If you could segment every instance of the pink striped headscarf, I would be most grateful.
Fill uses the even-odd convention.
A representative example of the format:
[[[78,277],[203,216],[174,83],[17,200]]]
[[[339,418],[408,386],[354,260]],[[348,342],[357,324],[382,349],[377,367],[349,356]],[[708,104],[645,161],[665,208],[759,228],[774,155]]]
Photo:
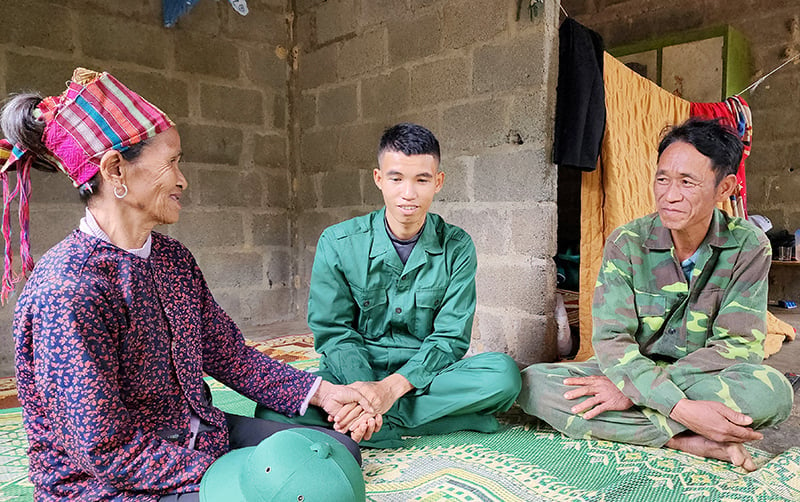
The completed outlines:
[[[99,73],[82,68],[76,68],[64,94],[43,99],[34,112],[35,118],[45,122],[43,141],[49,152],[43,160],[55,166],[72,180],[74,186],[79,187],[90,180],[99,170],[100,159],[109,150],[122,151],[171,127],[175,124],[159,109],[129,89],[108,73]],[[0,302],[4,303],[18,281],[33,269],[28,232],[29,222],[30,168],[39,158],[19,144],[11,145],[7,140],[0,140],[0,162],[4,162],[0,174],[3,192],[2,232],[5,244],[3,279],[0,285]],[[12,266],[10,208],[11,200],[19,196],[19,210],[21,274],[14,276]],[[8,172],[17,171],[17,186],[11,191]]]

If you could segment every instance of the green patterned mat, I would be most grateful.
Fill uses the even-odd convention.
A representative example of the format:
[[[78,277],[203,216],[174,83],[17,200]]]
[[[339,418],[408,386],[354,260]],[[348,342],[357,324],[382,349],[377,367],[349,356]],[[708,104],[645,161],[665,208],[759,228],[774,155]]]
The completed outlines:
[[[800,448],[793,448],[777,457],[755,449],[750,450],[760,470],[749,474],[722,462],[707,460],[672,450],[640,447],[603,441],[572,440],[514,409],[501,417],[503,429],[495,434],[459,432],[446,435],[406,438],[406,447],[397,449],[365,449],[363,470],[367,485],[367,498],[371,501],[440,501],[559,502],[596,501],[665,502],[669,501],[772,502],[800,501]],[[0,501],[32,500],[32,488],[27,479],[26,441],[18,408],[0,412]],[[251,415],[255,404],[215,381],[210,381],[215,405],[227,412]],[[304,360],[292,363],[313,370],[314,361]]]

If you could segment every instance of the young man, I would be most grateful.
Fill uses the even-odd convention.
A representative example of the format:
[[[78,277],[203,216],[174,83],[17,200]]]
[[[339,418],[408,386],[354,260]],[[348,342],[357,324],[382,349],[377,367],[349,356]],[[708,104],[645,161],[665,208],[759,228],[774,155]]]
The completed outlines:
[[[589,437],[657,447],[665,446],[706,457],[725,460],[752,472],[756,467],[742,444],[763,437],[753,429],[774,426],[789,417],[793,398],[792,387],[776,369],[761,365],[766,328],[767,278],[772,253],[765,235],[749,222],[728,216],[715,207],[733,192],[743,147],[737,135],[717,122],[692,119],[669,132],[660,142],[653,190],[658,211],[616,229],[607,239],[593,303],[593,345],[597,358],[581,363],[531,365],[523,371],[523,389],[519,401],[525,412],[537,416],[571,437]]]
[[[310,287],[308,321],[314,335],[316,350],[322,354],[319,375],[333,382],[352,384],[370,401],[383,428],[362,444],[381,447],[400,446],[400,436],[450,432],[465,429],[492,432],[499,426],[492,413],[508,410],[520,391],[519,368],[507,354],[483,353],[462,360],[469,346],[476,301],[475,289],[476,251],[468,234],[428,211],[435,194],[441,190],[446,175],[439,169],[440,156],[439,143],[430,131],[418,125],[403,123],[387,129],[381,139],[374,182],[383,195],[385,208],[335,225],[323,231],[317,246]],[[355,405],[350,412],[363,415],[349,429],[353,430],[371,416]],[[309,414],[297,418],[306,423],[327,423],[328,417],[321,414],[312,422]]]

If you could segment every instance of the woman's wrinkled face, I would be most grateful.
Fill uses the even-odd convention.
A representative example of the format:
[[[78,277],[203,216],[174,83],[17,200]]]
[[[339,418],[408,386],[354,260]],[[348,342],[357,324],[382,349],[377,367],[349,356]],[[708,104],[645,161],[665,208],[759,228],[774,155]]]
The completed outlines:
[[[126,171],[125,182],[128,188],[128,194],[120,201],[129,205],[133,210],[138,212],[143,221],[154,225],[174,223],[178,221],[181,208],[181,197],[188,184],[179,167],[182,154],[180,138],[176,128],[172,127],[151,139],[136,159],[129,163],[129,167]]]

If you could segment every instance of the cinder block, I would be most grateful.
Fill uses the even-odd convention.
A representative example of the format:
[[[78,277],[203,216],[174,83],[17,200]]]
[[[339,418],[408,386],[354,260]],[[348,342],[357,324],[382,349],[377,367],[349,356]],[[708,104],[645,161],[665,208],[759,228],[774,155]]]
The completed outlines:
[[[257,290],[249,291],[246,295],[242,295],[242,317],[241,321],[243,325],[253,325],[266,324],[284,320],[294,319],[292,301],[292,291],[287,288],[278,288],[271,290]]]
[[[296,210],[300,212],[307,210],[313,209],[318,207],[318,203],[320,196],[318,196],[315,182],[315,178],[322,175],[318,174],[313,175],[301,173],[293,180],[292,184],[295,191],[294,196],[294,205]]]
[[[438,140],[447,146],[448,151],[454,154],[460,151],[475,151],[505,143],[505,103],[498,100],[487,100],[455,106],[444,110],[442,121],[442,133]]]
[[[251,172],[233,172],[226,170],[198,169],[198,183],[194,190],[195,198],[203,207],[263,207],[263,198],[265,192],[263,174]]]
[[[473,56],[474,88],[476,93],[492,93],[506,91],[520,87],[540,89],[548,79],[547,72],[548,66],[543,64],[546,60],[545,55],[546,42],[543,37],[530,37],[525,39],[515,39],[502,45],[489,45],[476,48]]]
[[[397,122],[408,122],[421,125],[432,131],[440,142],[441,153],[446,157],[450,150],[449,145],[442,143],[442,138],[440,137],[441,127],[441,120],[440,113],[434,108],[432,109],[423,109],[403,114],[397,118]],[[389,126],[394,124],[386,124]]]
[[[66,88],[65,82],[69,81],[76,66],[76,62],[67,57],[63,59],[52,59],[43,57],[23,55],[8,52],[6,56],[7,62],[4,78],[7,92],[12,93],[30,91],[37,91],[44,95],[60,95]]]
[[[354,0],[330,0],[317,7],[316,14],[317,40],[321,44],[354,32],[356,25],[356,10]]]
[[[469,72],[467,59],[459,57],[436,61],[417,66],[412,69],[410,79],[410,100],[413,105],[435,105],[440,103],[464,98],[469,95],[471,76]]]
[[[362,112],[364,117],[372,120],[379,119],[384,119],[388,122],[396,121],[398,116],[408,108],[409,100],[409,75],[406,69],[401,68],[385,75],[362,79],[361,88],[361,94]]]
[[[555,166],[550,164],[542,149],[534,150],[519,150],[500,153],[486,153],[477,158],[474,173],[474,187],[476,200],[491,202],[508,201],[512,202],[529,201],[539,202],[556,200],[556,181],[557,175]]]
[[[298,74],[299,84],[301,89],[310,89],[318,87],[323,84],[335,82],[337,78],[337,49],[335,45],[330,45],[308,52],[301,52],[298,58]]]
[[[206,247],[242,247],[245,241],[242,215],[226,208],[222,210],[208,211],[181,211],[180,220],[176,223],[170,226],[169,234],[191,249],[195,250]]]
[[[441,191],[436,195],[435,200],[442,202],[465,202],[469,200],[470,193],[467,182],[473,161],[472,157],[459,157],[457,158],[445,158],[440,165],[440,169],[445,173],[445,177],[444,184]]]
[[[22,47],[35,47],[70,53],[75,50],[72,31],[71,14],[69,9],[53,3],[45,3],[37,1],[5,0],[3,4],[3,28],[0,32],[0,43],[7,43]],[[58,20],[58,22],[46,22],[48,29],[43,29],[43,20]]]
[[[338,77],[343,78],[364,74],[382,67],[386,60],[386,35],[385,28],[380,27],[372,31],[364,33],[357,37],[341,42],[338,57]]]
[[[519,135],[524,144],[546,145],[548,149],[552,143],[552,126],[554,118],[554,107],[550,106],[549,100],[555,100],[555,92],[548,93],[545,87],[538,87],[524,93],[516,93],[512,99],[509,109],[509,130]]]
[[[262,175],[266,183],[266,188],[264,202],[267,207],[285,209],[289,207],[290,194],[289,177],[288,171],[273,173],[267,173]]]
[[[794,106],[787,106],[780,109],[774,109],[764,110],[752,109],[753,124],[769,124],[771,134],[767,137],[771,139],[781,139],[789,141],[797,141],[797,124],[800,123],[800,107]],[[758,140],[758,136],[754,136],[754,143]]]
[[[272,127],[279,131],[285,130],[287,121],[286,118],[288,113],[287,106],[287,101],[284,95],[285,94],[277,93],[273,95],[272,106]]]
[[[510,214],[512,251],[536,258],[546,259],[551,258],[557,253],[557,207],[554,201],[534,204],[523,210],[512,210]]]
[[[362,27],[366,27],[405,17],[408,15],[409,11],[406,6],[406,2],[393,0],[371,0],[367,1],[361,1],[359,6],[358,25]]]
[[[78,190],[73,187],[71,182],[63,173],[59,172],[50,173],[32,169],[31,172],[31,184],[32,188],[31,203],[31,210],[36,211],[39,204],[46,203],[75,205],[80,203]],[[16,183],[16,177],[13,173],[10,177],[10,183]],[[12,214],[12,219],[16,218]]]
[[[300,151],[303,172],[318,172],[330,169],[338,157],[337,147],[339,139],[340,133],[338,129],[311,132],[304,131],[301,136]]]
[[[508,342],[506,336],[509,330],[507,326],[507,319],[503,316],[492,313],[478,307],[476,313],[474,320],[471,344],[470,349],[477,353],[492,351],[504,353],[508,353],[509,349]]]
[[[496,308],[513,309],[535,315],[545,315],[552,312],[553,304],[552,292],[555,287],[555,270],[552,260],[519,259],[507,258],[502,262],[481,260],[479,254],[479,263],[476,280],[477,284],[477,296],[481,305]]]
[[[322,187],[322,207],[336,208],[344,206],[349,206],[360,205],[362,199],[361,195],[360,182],[361,177],[358,171],[337,171],[325,172],[322,176],[321,189]]]
[[[241,326],[241,321],[242,317],[241,310],[241,300],[238,291],[222,288],[216,288],[210,287],[214,299],[227,315],[228,314],[237,325]]]
[[[239,159],[242,149],[242,131],[234,128],[200,125],[185,124],[180,126],[183,153],[185,162],[193,162],[211,164],[239,165]]]
[[[297,264],[297,273],[298,275],[296,283],[299,289],[309,287],[315,253],[304,248],[299,254]],[[307,303],[308,298],[307,291],[305,296],[298,295],[298,303]]]
[[[447,212],[446,221],[462,228],[469,233],[479,255],[490,254],[499,255],[508,253],[511,230],[507,211],[499,209],[482,209],[478,210],[468,209],[454,209]]]
[[[183,31],[195,33],[203,33],[209,35],[214,35],[219,34],[222,28],[222,9],[228,7],[223,5],[219,2],[197,2],[189,13],[180,18],[173,29],[177,31]],[[110,4],[118,3],[104,1],[103,3]],[[125,11],[124,15],[131,15]]]
[[[317,99],[315,94],[308,92],[301,94],[295,106],[296,111],[301,130],[311,129],[316,125],[317,115]]]
[[[207,252],[199,252],[195,254],[198,263],[208,283],[211,288],[252,288],[264,284],[263,263],[263,255],[259,252],[236,252],[232,251],[227,253]]]
[[[56,244],[62,240],[74,230],[78,228],[80,220],[85,214],[85,206],[79,202],[71,204],[41,205],[31,204],[30,221],[29,227],[30,235],[31,252],[35,260]],[[15,262],[15,267],[19,265],[18,247],[14,250]],[[12,223],[13,228],[18,228],[16,223]],[[15,238],[14,242],[19,243]]]
[[[349,84],[327,90],[320,91],[317,102],[318,110],[318,122],[323,126],[339,125],[352,122],[357,118],[357,94],[356,85]]]
[[[442,28],[440,19],[435,11],[427,14],[411,18],[391,17],[392,21],[388,25],[388,35],[389,61],[393,64],[399,64],[424,58],[438,53],[440,49]],[[392,1],[392,5],[400,3]]]
[[[360,123],[348,126],[342,128],[342,134],[340,139],[341,145],[341,162],[351,167],[367,169],[371,172],[372,168],[377,167],[377,152],[381,135],[382,135],[384,128],[383,124],[375,122],[369,122],[365,123]]]
[[[228,12],[225,33],[232,39],[255,42],[261,42],[272,45],[287,45],[288,37],[288,24],[283,9],[275,10],[261,6],[250,6],[248,15],[242,16],[232,12]]]
[[[378,209],[384,206],[384,201],[382,192],[377,187],[374,182],[373,171],[375,169],[365,169],[360,171],[361,173],[361,180],[363,204],[366,206],[367,211]]]
[[[144,1],[131,3],[122,1],[94,0],[77,0],[79,1],[59,2],[70,6],[79,5],[82,10],[88,12],[116,15],[120,15],[151,21],[160,25],[162,18],[161,4],[157,2]]]
[[[323,3],[327,0],[296,0],[295,4],[297,12],[302,13],[306,12]]]
[[[523,316],[515,316],[510,319],[510,326],[506,337],[509,346],[508,354],[523,368],[535,363],[544,362],[552,362],[557,360],[556,326],[552,314],[547,315]]]
[[[449,2],[443,10],[443,47],[448,48],[460,48],[474,43],[492,39],[506,29],[509,4],[498,0],[463,0]]]
[[[272,47],[260,46],[256,48],[248,48],[244,50],[247,57],[247,62],[244,66],[246,76],[251,82],[269,87],[276,93],[286,93],[289,68],[286,60],[283,60],[278,57]]]
[[[240,60],[239,49],[237,45],[221,38],[202,34],[186,32],[175,32],[175,61],[177,70],[189,73],[194,73],[224,78],[234,81],[240,78]]]
[[[289,216],[287,213],[277,214],[253,213],[252,218],[252,233],[254,246],[287,246],[291,245],[289,231]]]
[[[89,57],[104,60],[117,60],[130,62],[157,69],[166,69],[167,57],[172,46],[172,40],[163,28],[155,26],[132,21],[128,18],[101,16],[89,14],[83,14],[78,17],[78,34],[83,54]]]
[[[259,125],[264,124],[264,115],[263,96],[260,91],[208,84],[201,84],[200,88],[201,106],[201,115],[205,118],[235,123]]]
[[[270,250],[267,262],[267,287],[271,289],[291,287],[292,283],[291,279],[292,275],[291,270],[291,256],[289,252],[281,250]]]
[[[256,135],[254,138],[254,144],[253,159],[256,166],[263,166],[273,168],[288,169],[287,151],[287,139],[281,135]]]
[[[320,235],[324,229],[343,220],[331,211],[307,211],[299,215],[298,219],[297,230],[299,242],[298,244],[300,248],[309,247],[315,247]]]
[[[130,71],[123,68],[108,70],[128,87],[164,111],[174,120],[189,117],[188,92],[188,85],[184,81],[165,77],[157,73],[147,73]]]

